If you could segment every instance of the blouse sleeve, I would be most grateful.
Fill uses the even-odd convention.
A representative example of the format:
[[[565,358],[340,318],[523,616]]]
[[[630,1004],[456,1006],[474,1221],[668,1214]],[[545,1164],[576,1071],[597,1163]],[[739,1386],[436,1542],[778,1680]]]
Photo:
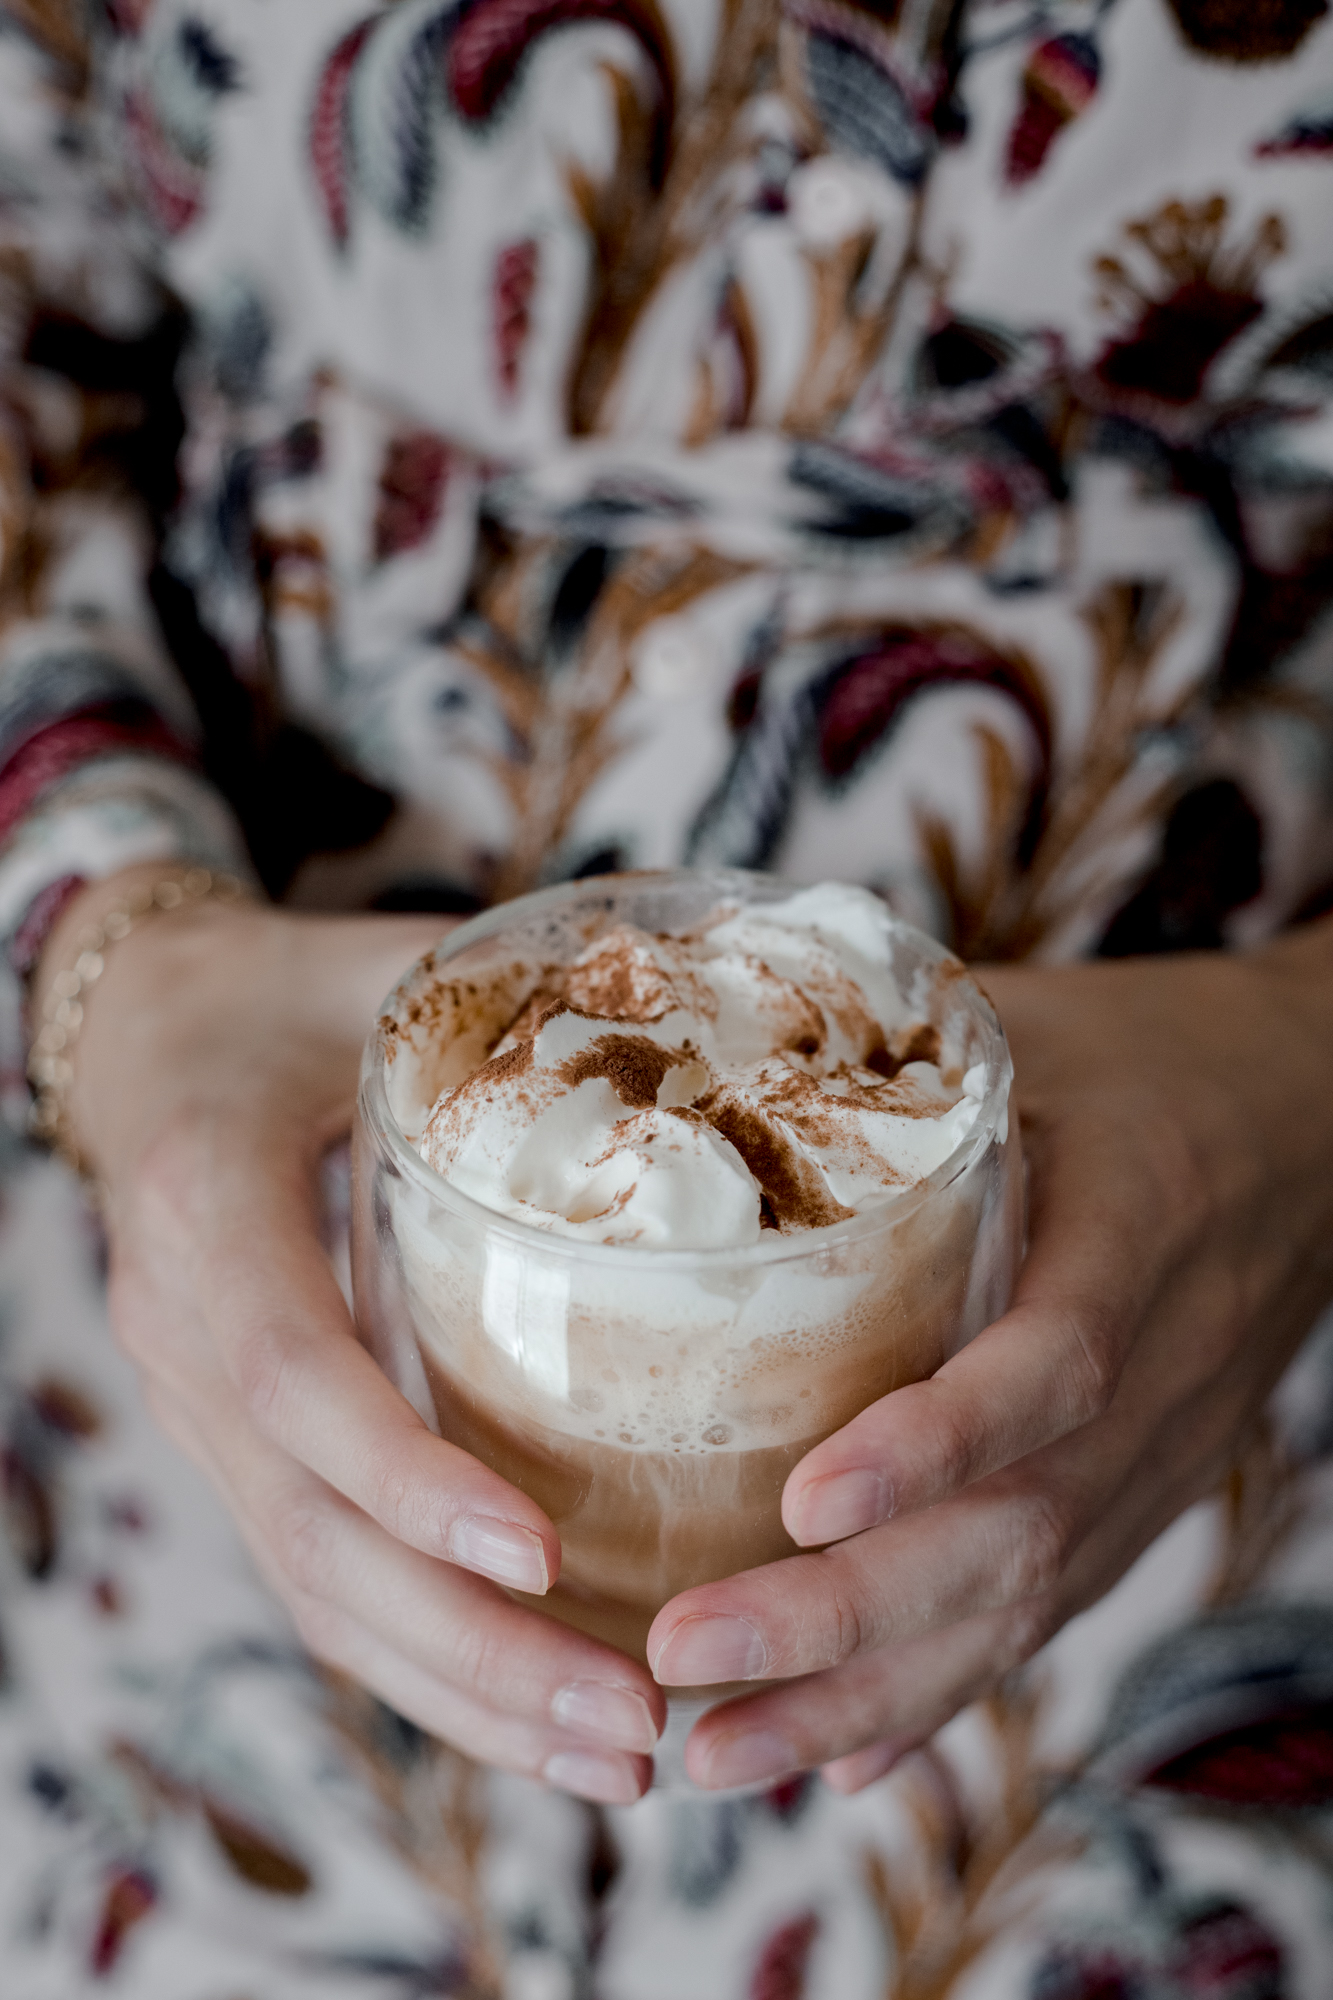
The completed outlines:
[[[114,50],[99,32],[83,32],[77,6],[54,0],[0,0],[0,1048],[7,1111],[23,1112],[23,982],[60,907],[78,884],[158,856],[246,870],[244,843],[224,799],[202,774],[198,718],[163,645],[147,586],[156,544],[153,494],[150,427],[131,381],[171,367],[161,330],[169,301],[153,270],[153,245],[101,148],[101,82]],[[170,439],[161,456],[170,485]]]

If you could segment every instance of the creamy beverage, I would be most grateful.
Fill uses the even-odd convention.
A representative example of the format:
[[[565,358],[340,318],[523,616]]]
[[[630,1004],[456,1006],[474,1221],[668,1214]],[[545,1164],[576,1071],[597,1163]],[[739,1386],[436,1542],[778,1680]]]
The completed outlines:
[[[787,893],[762,878],[679,875],[573,885],[490,915],[408,976],[389,1002],[369,1058],[359,1174],[377,1185],[359,1220],[358,1306],[375,1346],[437,1428],[539,1501],[562,1536],[562,1576],[539,1606],[640,1657],[655,1612],[680,1590],[793,1552],[779,1517],[784,1480],[803,1454],[883,1393],[927,1374],[1004,1306],[1017,1248],[1018,1200],[1006,1111],[1008,1064],[996,1023],[956,962],[894,921],[873,895],[835,885]],[[392,1174],[366,1156],[375,1121],[397,1140]]]

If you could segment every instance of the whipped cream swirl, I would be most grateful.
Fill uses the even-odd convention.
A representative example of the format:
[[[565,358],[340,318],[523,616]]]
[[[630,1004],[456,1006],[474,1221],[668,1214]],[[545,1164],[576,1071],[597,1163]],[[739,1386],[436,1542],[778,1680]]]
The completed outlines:
[[[726,912],[687,936],[652,935],[623,924],[595,940],[571,965],[549,970],[483,1065],[436,1100],[421,1142],[422,1157],[454,1186],[494,1211],[567,1236],[681,1249],[745,1246],[769,1229],[790,1233],[833,1223],[904,1192],[949,1157],[975,1124],[985,1080],[980,1064],[962,1076],[942,1064],[939,1035],[911,1012],[890,971],[887,912],[870,892],[826,883],[775,903]]]

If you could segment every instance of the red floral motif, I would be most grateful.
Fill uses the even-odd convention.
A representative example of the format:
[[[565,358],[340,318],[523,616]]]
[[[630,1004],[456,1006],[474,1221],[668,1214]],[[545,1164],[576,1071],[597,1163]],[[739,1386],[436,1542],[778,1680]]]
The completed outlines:
[[[493,334],[497,371],[502,392],[508,400],[517,393],[522,355],[528,338],[531,317],[530,308],[538,271],[538,245],[534,239],[528,238],[503,247],[496,258],[492,284],[493,314]]]
[[[797,1817],[808,1800],[814,1781],[811,1773],[799,1773],[774,1785],[762,1794],[764,1804],[782,1821],[791,1821]]]
[[[34,896],[15,931],[11,945],[11,962],[20,980],[27,982],[34,972],[46,943],[66,905],[83,888],[85,877],[70,872],[49,883]],[[0,779],[0,805],[3,801],[3,781]]]
[[[159,1803],[177,1812],[199,1811],[231,1868],[252,1886],[277,1897],[294,1898],[306,1895],[312,1887],[313,1876],[303,1860],[274,1837],[192,1782],[179,1778],[171,1768],[154,1760],[129,1741],[121,1738],[110,1746],[112,1761],[154,1807]]]
[[[1150,274],[1140,279],[1126,258],[1102,257],[1096,263],[1104,305],[1125,317],[1126,330],[1106,347],[1095,373],[1106,387],[1185,406],[1199,397],[1205,372],[1222,349],[1259,315],[1264,305],[1257,285],[1264,268],[1286,248],[1285,230],[1278,215],[1265,216],[1244,243],[1229,246],[1224,239],[1230,205],[1220,193],[1196,204],[1169,202],[1153,215],[1128,225],[1123,233]]]
[[[86,1440],[97,1435],[103,1427],[101,1414],[84,1391],[71,1382],[56,1376],[44,1376],[31,1387],[30,1396],[34,1413],[47,1428],[68,1439]]]
[[[1283,1952],[1276,1938],[1250,1910],[1228,1900],[1184,1923],[1169,1961],[1170,1973],[1188,2000],[1281,2000],[1285,1990]]]
[[[924,688],[946,684],[969,684],[995,687],[1017,702],[1036,735],[1045,771],[1050,757],[1050,723],[1036,691],[1018,667],[963,630],[930,631],[906,627],[884,631],[876,647],[840,667],[829,677],[819,708],[819,758],[827,776],[837,779],[848,776],[865,755],[883,739],[907,701]]]
[[[141,704],[109,703],[64,717],[32,735],[18,747],[0,772],[0,839],[30,811],[41,793],[68,773],[96,757],[137,752],[186,761],[187,753],[163,722]]]
[[[748,2000],[800,2000],[804,1992],[809,1954],[820,1927],[820,1920],[815,1913],[809,1912],[783,1926],[769,1937],[762,1950],[749,1986]]]
[[[1067,33],[1040,43],[1031,52],[1022,79],[1022,104],[1010,134],[1005,180],[1013,188],[1036,176],[1057,133],[1084,110],[1096,93],[1100,72],[1100,60],[1096,46],[1088,36]]]
[[[1100,1944],[1058,1944],[1038,1966],[1030,1988],[1032,2000],[1146,2000],[1147,1995],[1166,1991],[1182,2000],[1283,2000],[1287,1990],[1281,1944],[1253,1911],[1230,1899],[1219,1897],[1203,1908],[1171,1914],[1171,1932],[1160,1957],[1155,1950],[1147,1960],[1132,1946],[1121,1949]]]
[[[154,0],[110,0],[108,12],[114,31],[126,35],[138,35],[144,27],[153,9]]]
[[[309,149],[311,164],[331,234],[340,250],[346,244],[350,228],[349,175],[346,136],[348,95],[356,61],[379,16],[361,22],[338,41],[320,73],[310,120]]]
[[[1325,102],[1294,113],[1278,131],[1255,145],[1254,151],[1257,158],[1325,157],[1333,152],[1333,106]]]
[[[1231,1804],[1262,1808],[1309,1808],[1333,1802],[1333,1701],[1231,1730],[1174,1758],[1151,1773],[1147,1781],[1156,1787]]]
[[[400,434],[389,442],[380,474],[374,530],[374,553],[377,562],[421,545],[427,540],[439,517],[447,486],[449,448],[445,440],[433,432],[421,430]]]
[[[115,1618],[123,1615],[125,1608],[124,1593],[114,1576],[103,1572],[90,1581],[89,1591],[94,1609],[100,1617]]]
[[[1130,1964],[1110,1949],[1094,1948],[1057,1949],[1039,1968],[1031,1990],[1035,2000],[1140,2000],[1143,1990],[1138,1966]]]
[[[13,1442],[0,1450],[0,1517],[13,1552],[28,1576],[38,1580],[47,1576],[53,1566],[57,1543],[56,1515],[51,1486],[30,1454]]]
[[[513,81],[532,44],[552,29],[602,20],[621,27],[634,36],[647,55],[656,76],[660,96],[658,168],[664,166],[666,138],[674,117],[674,82],[666,34],[652,0],[474,0],[450,38],[446,66],[448,91],[458,111],[472,122],[488,120]]]
[[[1294,53],[1311,28],[1327,14],[1328,0],[1167,0],[1184,37],[1193,48],[1206,55],[1238,63],[1264,63]]]
[[[109,1881],[89,1959],[90,1969],[98,1978],[107,1976],[114,1968],[130,1930],[150,1912],[157,1900],[157,1885],[144,1869],[122,1868],[114,1872]]]
[[[127,97],[124,115],[131,153],[137,165],[148,208],[167,235],[180,235],[196,218],[203,208],[206,177],[202,169],[187,160],[172,146],[162,130],[147,94],[138,90]]]

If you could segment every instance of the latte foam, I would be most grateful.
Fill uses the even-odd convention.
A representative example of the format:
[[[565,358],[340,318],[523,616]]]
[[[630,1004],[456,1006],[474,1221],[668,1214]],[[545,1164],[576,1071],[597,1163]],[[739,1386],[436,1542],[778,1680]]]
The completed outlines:
[[[827,883],[759,907],[723,910],[688,935],[653,934],[623,923],[597,937],[568,965],[546,969],[482,1062],[438,1094],[419,1143],[423,1158],[456,1188],[495,1212],[566,1237],[676,1249],[742,1248],[769,1231],[789,1234],[845,1220],[918,1184],[961,1145],[976,1123],[985,1068],[951,1068],[937,1030],[918,1014],[891,974],[888,913],[870,892]]]

